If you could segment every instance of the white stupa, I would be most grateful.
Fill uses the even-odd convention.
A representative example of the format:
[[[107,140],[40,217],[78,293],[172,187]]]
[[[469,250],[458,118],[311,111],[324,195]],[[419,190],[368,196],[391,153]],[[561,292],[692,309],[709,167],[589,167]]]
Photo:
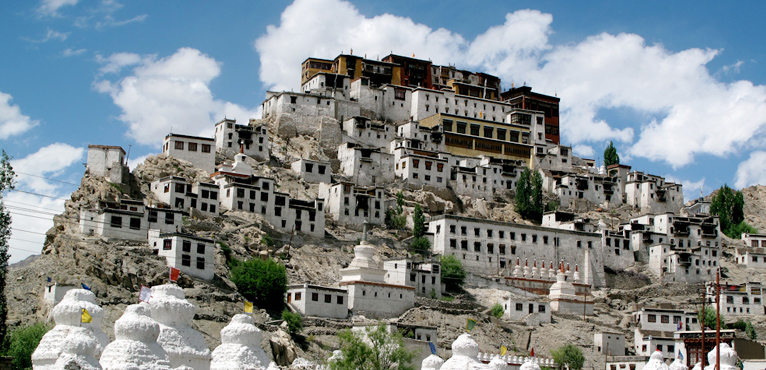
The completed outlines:
[[[687,365],[686,365],[684,361],[679,358],[676,358],[669,366],[669,370],[689,370]]]
[[[183,289],[175,284],[166,284],[152,287],[152,294],[149,304],[151,308],[151,317],[160,324],[160,333],[157,341],[163,348],[169,357],[172,368],[185,365],[197,370],[209,370],[210,366],[211,354],[202,334],[190,327],[197,308],[187,301]]]
[[[362,240],[359,245],[355,246],[354,251],[354,257],[349,266],[340,270],[341,278],[341,282],[350,282],[359,281],[381,283],[385,283],[386,270],[382,269],[379,264],[374,258],[376,251],[376,247],[367,241],[367,224],[365,221]]]
[[[90,291],[83,289],[74,289],[67,292],[61,302],[54,307],[52,313],[56,326],[43,336],[37,348],[31,357],[34,368],[42,370],[55,369],[54,365],[63,351],[66,340],[72,330],[80,327],[86,329],[97,341],[94,356],[98,359],[104,347],[110,342],[107,336],[100,328],[100,324],[104,316],[104,310],[95,303],[95,295]],[[84,307],[92,317],[92,323],[81,323],[82,311]],[[84,338],[83,335],[76,338]]]
[[[250,315],[242,314],[238,314],[234,316],[229,324],[221,330],[221,344],[212,353],[212,360],[210,366],[210,370],[227,370],[231,369],[254,370],[264,370],[269,363],[269,358],[265,352],[260,346],[262,336],[262,332],[254,324],[254,320]]]
[[[92,333],[89,328],[81,327],[74,327],[69,333],[62,344],[62,352],[52,368],[64,370],[69,369],[92,370],[101,370],[102,368],[96,357],[97,350],[101,348],[99,341]]]
[[[508,365],[506,361],[502,359],[500,355],[495,355],[492,360],[491,360],[487,366],[489,369],[496,370],[506,370],[508,369]]]
[[[739,367],[736,366],[738,355],[730,345],[724,342],[720,343],[720,370],[739,370]],[[706,370],[714,370],[716,366],[716,348],[714,347],[707,355],[709,365],[704,368]]]
[[[445,362],[442,358],[434,354],[432,354],[427,357],[421,362],[421,370],[440,370],[442,366]]]
[[[650,359],[643,368],[645,370],[669,370],[668,366],[665,364],[662,352],[660,351],[656,351],[650,355]]]
[[[160,325],[150,317],[150,309],[147,303],[129,305],[121,318],[116,321],[114,328],[115,340],[106,347],[101,355],[100,362],[104,370],[171,370],[170,361],[166,353],[156,341],[160,333]]]
[[[236,154],[234,158],[234,163],[233,163],[231,172],[244,175],[253,175],[254,171],[252,167],[246,161],[247,156],[241,152]]]
[[[532,357],[527,357],[524,362],[520,367],[519,370],[540,370],[541,368],[538,363],[534,361]]]
[[[462,333],[452,344],[452,350],[453,354],[451,358],[445,361],[439,370],[467,370],[473,368],[480,368],[484,366],[482,362],[478,360],[479,348],[478,344],[474,341],[469,333]]]

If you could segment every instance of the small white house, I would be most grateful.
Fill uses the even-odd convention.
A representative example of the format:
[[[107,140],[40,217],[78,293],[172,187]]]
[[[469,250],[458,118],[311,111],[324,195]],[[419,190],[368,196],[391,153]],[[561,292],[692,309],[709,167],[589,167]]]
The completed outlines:
[[[533,299],[511,295],[503,305],[504,313],[504,317],[510,321],[520,321],[530,326],[537,326],[543,323],[551,323],[551,310],[550,303],[546,301],[542,301],[538,299]]]
[[[123,183],[123,180],[129,172],[125,159],[126,152],[119,146],[95,145],[88,145],[88,157],[86,167],[86,172],[92,176],[103,177],[112,183]]]
[[[594,346],[597,352],[604,355],[615,356],[621,356],[625,355],[625,336],[621,333],[604,331],[606,332],[600,332],[594,333]]]
[[[203,183],[197,182],[190,184],[183,178],[175,176],[169,176],[154,181],[150,184],[150,188],[159,201],[164,203],[171,208],[188,212],[192,207],[206,216],[217,216],[220,208],[218,197],[219,190],[218,185],[211,183]]]
[[[51,284],[49,283],[45,288],[43,299],[48,307],[52,308],[60,302],[68,291],[80,287],[70,284],[61,284],[55,283]]]
[[[179,269],[183,273],[205,280],[209,281],[213,279],[215,271],[215,247],[214,240],[195,236],[190,234],[178,233],[164,233],[157,229],[153,229],[149,231],[149,245],[155,252],[158,256],[165,257],[168,266]]]
[[[387,200],[385,197],[385,188],[381,186],[358,186],[351,182],[343,182],[334,184],[324,183],[320,183],[319,190],[319,196],[327,201],[327,206],[325,212],[330,215],[339,223],[345,225],[359,228],[366,222],[373,225],[382,225],[385,220],[385,215],[387,207]]]
[[[756,247],[766,248],[766,235],[762,234],[756,234],[742,233],[741,239],[747,247],[755,248]]]
[[[348,293],[346,290],[315,285],[306,284],[289,286],[287,293],[287,303],[305,316],[312,316],[345,319],[348,315]]]
[[[175,134],[170,133],[166,136],[163,143],[163,153],[178,159],[191,163],[195,167],[203,170],[210,174],[215,173],[215,140],[210,138]]]
[[[735,260],[738,264],[743,265],[750,268],[766,268],[766,248],[760,247],[754,248],[735,248]]]
[[[257,160],[268,160],[270,156],[268,130],[265,125],[259,125],[255,119],[251,119],[247,125],[242,125],[236,124],[236,120],[229,119],[225,119],[215,124],[215,145],[217,150],[228,156],[232,156],[237,153],[241,152],[246,155]]]
[[[386,272],[385,282],[390,284],[403,285],[415,287],[416,295],[435,298],[441,298],[441,276],[440,263],[435,261],[423,262],[417,262],[407,258],[384,260],[383,267]]]
[[[176,231],[182,224],[182,211],[170,209],[144,207],[142,202],[124,200],[119,203],[103,203],[93,209],[80,209],[80,230],[83,235],[140,241],[147,241],[148,229],[158,229],[164,232]]]
[[[318,161],[306,159],[301,159],[292,163],[291,168],[294,172],[300,176],[304,181],[312,183],[330,183],[332,171],[331,170],[330,163],[325,161]]]
[[[738,315],[761,315],[766,314],[766,306],[764,306],[763,287],[759,282],[748,282],[743,284],[737,285],[723,284],[720,291],[721,301],[721,314],[725,316]],[[715,285],[708,282],[706,291],[708,299],[715,300]]]

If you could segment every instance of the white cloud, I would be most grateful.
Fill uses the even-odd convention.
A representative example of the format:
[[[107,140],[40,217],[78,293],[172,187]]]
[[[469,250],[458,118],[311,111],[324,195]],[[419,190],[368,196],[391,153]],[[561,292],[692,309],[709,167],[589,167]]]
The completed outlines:
[[[580,157],[585,158],[589,158],[594,159],[595,153],[595,151],[592,146],[584,145],[576,145],[572,147],[573,154],[574,154]]]
[[[95,28],[113,27],[117,27],[125,25],[136,22],[142,22],[149,16],[146,14],[142,14],[129,19],[123,20],[118,20],[114,19],[112,15],[106,15],[103,20],[97,21],[95,23]]]
[[[766,88],[747,81],[722,82],[708,70],[707,64],[719,54],[718,50],[693,48],[674,52],[659,44],[648,45],[640,35],[623,33],[615,35],[604,33],[588,37],[580,42],[556,46],[549,42],[553,17],[535,10],[521,10],[507,14],[503,24],[492,26],[471,41],[446,29],[434,29],[406,18],[387,14],[367,18],[348,2],[337,0],[297,0],[282,13],[279,25],[267,26],[267,32],[254,42],[261,61],[260,78],[268,88],[276,90],[298,90],[301,62],[308,56],[330,58],[353,48],[354,54],[371,58],[382,57],[390,52],[432,60],[438,64],[455,64],[459,67],[494,74],[502,78],[506,85],[526,83],[536,91],[561,97],[561,132],[566,143],[589,145],[610,140],[622,142],[625,157],[642,157],[679,167],[692,163],[698,154],[725,156],[735,152],[745,144],[754,145],[753,137],[764,136],[766,121]],[[603,110],[621,108],[634,111],[639,122],[633,126],[620,121],[608,121],[598,113]],[[742,65],[738,63],[727,68],[732,71]]]
[[[129,126],[127,135],[142,144],[159,144],[170,131],[192,135],[212,136],[213,130],[212,122],[228,117],[246,121],[250,118],[257,117],[258,111],[220,100],[214,98],[209,88],[210,82],[220,74],[220,63],[196,49],[182,48],[170,56],[159,59],[154,55],[144,56],[127,53],[119,53],[99,60],[104,64],[100,73],[119,73],[127,66],[133,67],[132,74],[115,81],[104,79],[94,81],[94,88],[101,93],[108,93],[123,112],[119,119]]]
[[[39,39],[28,38],[23,36],[22,39],[28,42],[35,43],[43,43],[47,42],[51,40],[57,39],[60,41],[65,41],[70,33],[66,32],[59,32],[52,29],[48,28],[45,36]]]
[[[680,179],[672,175],[665,175],[666,182],[671,182],[678,183],[682,184],[683,189],[684,201],[685,203],[693,199],[696,199],[700,197],[700,193],[705,191],[704,184],[705,186],[705,178],[696,181],[686,180]]]
[[[10,104],[12,96],[6,93],[0,92],[0,140],[4,140],[12,136],[19,135],[38,125],[40,121],[31,120],[30,117],[22,114],[19,106]]]
[[[38,13],[44,16],[48,16],[55,17],[60,16],[58,12],[59,9],[65,6],[73,6],[77,4],[79,0],[43,0],[39,8],[37,9]]]
[[[739,73],[741,68],[744,63],[743,61],[739,60],[733,64],[729,65],[726,65],[721,68],[721,72],[725,74],[726,74],[735,73],[733,74]]]
[[[107,27],[117,27],[136,22],[142,22],[149,16],[146,14],[142,14],[126,19],[121,20],[115,18],[114,14],[123,7],[122,3],[115,0],[102,0],[90,8],[87,13],[76,18],[74,24],[76,27],[85,28],[93,26],[94,28],[99,29]]]
[[[148,154],[134,158],[129,158],[128,162],[128,166],[131,171],[135,169],[137,165],[143,163],[146,159],[148,157],[153,154]]]
[[[12,160],[11,164],[18,175],[16,189],[22,191],[11,191],[4,198],[5,205],[11,213],[12,219],[12,236],[10,240],[11,263],[19,261],[30,255],[39,253],[42,248],[45,238],[44,234],[53,224],[52,219],[54,214],[60,214],[64,208],[64,199],[68,197],[69,192],[62,189],[76,189],[76,185],[66,183],[52,178],[60,176],[63,172],[79,162],[83,158],[84,148],[76,148],[66,144],[56,143],[39,149],[38,151],[20,159]],[[31,193],[41,194],[46,196],[35,195]]]
[[[753,151],[747,160],[741,162],[738,167],[735,175],[734,188],[741,189],[753,185],[766,185],[766,158],[766,152],[762,151]]]
[[[54,191],[60,187],[58,183],[49,181],[43,177],[53,177],[59,174],[65,169],[76,163],[83,157],[84,152],[84,148],[78,148],[62,143],[55,143],[41,148],[36,152],[31,154],[21,159],[12,160],[11,163],[13,167],[17,172],[21,172],[17,178],[18,186],[22,188],[30,189],[35,192],[46,194]]]
[[[84,49],[76,49],[68,48],[63,51],[62,54],[65,57],[75,56],[80,55],[86,52],[87,50],[83,48]]]

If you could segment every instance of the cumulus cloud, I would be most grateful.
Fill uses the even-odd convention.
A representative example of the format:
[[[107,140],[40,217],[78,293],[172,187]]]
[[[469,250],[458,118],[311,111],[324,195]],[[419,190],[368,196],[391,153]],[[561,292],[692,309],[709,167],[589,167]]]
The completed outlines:
[[[573,153],[577,156],[584,158],[594,158],[595,154],[595,151],[593,147],[588,145],[575,145],[572,149]]]
[[[72,6],[77,4],[79,0],[43,0],[40,6],[37,10],[40,15],[46,16],[57,17],[61,15],[58,12],[59,9],[65,6]]]
[[[86,52],[87,50],[83,48],[84,49],[78,49],[66,48],[62,53],[63,56],[66,57],[75,56],[80,55]]]
[[[27,42],[36,43],[44,43],[53,40],[65,41],[68,38],[69,34],[68,32],[61,32],[48,28],[46,32],[46,35],[38,39],[23,37],[21,38]]]
[[[665,178],[667,182],[671,182],[678,183],[682,184],[683,188],[684,201],[687,202],[690,200],[699,198],[701,192],[704,192],[705,188],[705,178],[695,181],[690,180],[686,179],[680,179],[672,175],[668,174]]]
[[[753,151],[748,159],[740,163],[736,171],[734,185],[737,189],[741,189],[750,186],[759,184],[766,185],[766,164],[766,151]]]
[[[142,144],[160,144],[164,136],[171,132],[208,136],[212,135],[213,128],[212,123],[225,117],[247,120],[258,115],[258,110],[246,108],[229,102],[215,99],[209,88],[210,82],[220,74],[220,63],[196,49],[182,48],[170,56],[161,59],[154,55],[143,56],[127,53],[120,53],[99,59],[103,65],[100,71],[103,74],[120,74],[127,67],[132,67],[130,74],[116,80],[111,80],[101,76],[94,83],[94,87],[97,91],[110,95],[114,103],[122,109],[119,119],[129,126],[127,135]]]
[[[74,165],[78,164],[83,157],[84,148],[77,148],[63,143],[55,143],[41,148],[36,152],[20,159],[12,160],[11,164],[18,175],[16,189],[21,191],[13,191],[7,194],[3,199],[12,216],[12,236],[10,240],[11,256],[10,263],[19,261],[32,254],[40,253],[45,238],[44,234],[53,224],[52,219],[54,214],[60,214],[64,208],[64,200],[77,185],[55,178],[67,175],[66,171]]]
[[[260,78],[268,88],[276,90],[298,90],[301,62],[308,56],[332,58],[342,51],[375,58],[390,54],[411,55],[441,64],[451,63],[463,68],[495,74],[509,85],[527,83],[536,91],[561,97],[561,132],[566,141],[575,145],[590,145],[610,140],[624,143],[624,155],[665,162],[675,168],[691,164],[699,153],[725,156],[752,142],[766,124],[766,88],[747,81],[722,82],[706,66],[719,54],[718,50],[694,48],[672,52],[660,44],[648,44],[640,35],[600,33],[571,44],[554,45],[549,42],[553,21],[553,16],[534,10],[520,10],[506,15],[503,24],[491,26],[472,40],[446,29],[434,29],[406,18],[387,14],[367,18],[348,2],[339,0],[297,0],[282,12],[280,24],[267,27],[267,32],[254,42],[261,61]],[[602,109],[626,108],[637,113],[638,123],[611,121],[598,115]],[[741,62],[727,67],[727,71],[736,71]]]
[[[0,140],[8,139],[9,137],[19,135],[38,125],[39,121],[33,120],[28,116],[22,114],[19,106],[10,103],[12,96],[6,93],[0,92]]]

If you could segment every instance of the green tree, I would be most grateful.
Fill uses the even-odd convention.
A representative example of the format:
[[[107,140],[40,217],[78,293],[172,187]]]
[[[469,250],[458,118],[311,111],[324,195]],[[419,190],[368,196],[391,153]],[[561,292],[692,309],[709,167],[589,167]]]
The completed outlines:
[[[698,322],[705,324],[705,327],[713,329],[717,327],[717,323],[716,316],[717,318],[716,312],[714,308],[706,305],[704,313],[701,307],[698,313]],[[721,328],[725,327],[725,323],[722,317],[720,321]]]
[[[271,259],[263,260],[256,258],[252,258],[246,261],[238,263],[231,270],[231,281],[236,285],[239,292],[247,299],[253,302],[259,307],[264,308],[272,312],[280,313],[284,305],[284,295],[286,292],[287,279],[285,266]]]
[[[286,309],[282,311],[281,317],[287,324],[287,330],[290,335],[294,337],[302,331],[303,327],[303,318],[300,313],[295,313]]]
[[[497,317],[495,318],[500,318],[503,316],[504,312],[503,306],[501,304],[497,303],[496,304],[492,306],[491,311],[492,316]]]
[[[425,233],[425,217],[422,209],[420,205],[416,203],[414,210],[412,218],[413,224],[413,234],[415,238],[421,238]]]
[[[615,164],[620,164],[620,159],[616,149],[611,140],[609,144],[606,148],[603,155],[604,159],[604,163],[605,167]]]
[[[403,207],[405,203],[404,201],[404,197],[403,192],[399,191],[396,196],[397,207],[396,210],[397,214],[400,215],[403,213]]]
[[[41,338],[52,328],[45,323],[39,322],[22,328],[18,328],[10,333],[8,337],[8,348],[3,354],[14,358],[13,363],[13,369],[32,369],[31,356],[41,340]]]
[[[404,228],[406,224],[406,215],[401,214],[397,214],[396,210],[389,208],[385,214],[384,222],[387,228],[393,230],[400,230]]]
[[[419,238],[414,238],[410,244],[410,248],[416,253],[424,255],[428,255],[430,253],[431,245],[430,241],[427,238],[421,237]]]
[[[545,207],[543,200],[543,182],[542,175],[537,171],[532,172],[529,168],[525,168],[521,173],[517,182],[515,201],[516,199],[515,209],[523,218],[527,219],[540,221]]]
[[[744,201],[743,194],[739,191],[735,191],[728,187],[725,183],[712,199],[710,209],[711,214],[718,216],[720,228],[724,233],[731,238],[740,239],[742,232],[756,232],[753,228],[744,221]]]
[[[751,322],[749,321],[746,323],[745,332],[751,340],[757,340],[757,334]]]
[[[441,281],[445,286],[448,291],[459,292],[462,288],[466,275],[465,271],[463,268],[461,261],[452,255],[446,255],[441,257]]]
[[[375,327],[367,327],[364,333],[347,329],[338,332],[338,336],[340,343],[341,358],[330,361],[328,365],[331,370],[415,370],[411,363],[415,355],[405,347],[402,335],[397,330],[390,334],[382,324]]]
[[[554,360],[558,365],[562,367],[566,364],[568,364],[570,370],[580,370],[584,363],[585,359],[583,354],[580,348],[570,343],[558,348],[551,351],[551,354]]]
[[[14,188],[15,180],[15,173],[10,163],[10,159],[3,149],[0,159],[0,347],[0,351],[5,350],[7,330],[7,302],[5,292],[9,257],[8,248],[8,241],[11,235],[11,218],[10,213],[4,208],[3,196],[6,191]]]

